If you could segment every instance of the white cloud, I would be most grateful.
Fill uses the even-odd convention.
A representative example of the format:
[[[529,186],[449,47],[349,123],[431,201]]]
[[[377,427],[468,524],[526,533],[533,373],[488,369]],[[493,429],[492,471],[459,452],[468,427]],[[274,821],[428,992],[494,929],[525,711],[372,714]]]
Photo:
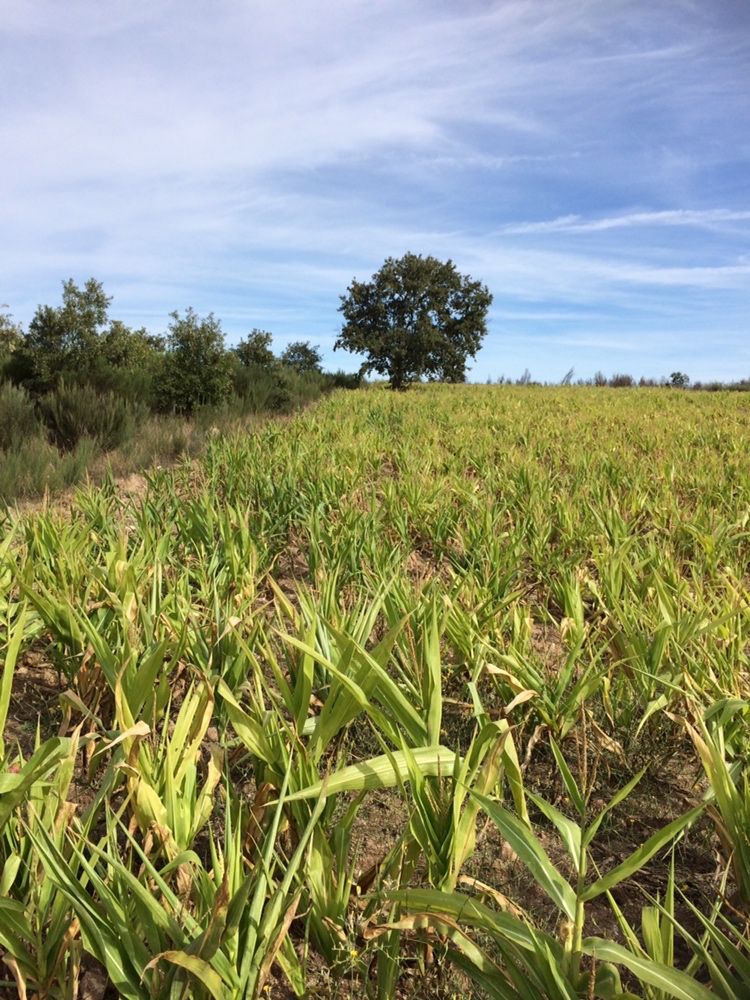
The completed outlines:
[[[717,208],[699,210],[681,209],[644,212],[632,212],[625,214],[600,218],[584,218],[579,215],[569,215],[543,221],[514,223],[504,226],[500,231],[503,235],[543,234],[548,233],[579,233],[602,232],[614,229],[638,227],[658,227],[683,226],[712,228],[723,223],[742,222],[750,222],[750,211]]]

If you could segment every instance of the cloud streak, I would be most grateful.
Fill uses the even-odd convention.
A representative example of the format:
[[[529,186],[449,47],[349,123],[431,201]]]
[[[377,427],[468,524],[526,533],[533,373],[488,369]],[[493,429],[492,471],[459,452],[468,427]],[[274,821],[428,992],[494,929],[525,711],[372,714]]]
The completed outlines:
[[[750,210],[743,211],[721,208],[698,210],[681,209],[631,213],[603,218],[585,219],[578,215],[569,215],[550,220],[535,222],[524,222],[505,226],[500,230],[501,234],[510,235],[542,234],[547,233],[593,233],[622,228],[662,226],[685,226],[701,228],[713,228],[724,223],[741,222],[745,223],[750,222]]]

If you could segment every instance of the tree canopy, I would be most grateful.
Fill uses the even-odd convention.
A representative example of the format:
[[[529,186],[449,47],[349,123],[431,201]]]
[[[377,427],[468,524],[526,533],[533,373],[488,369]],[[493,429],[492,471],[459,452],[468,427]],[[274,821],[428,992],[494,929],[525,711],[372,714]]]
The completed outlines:
[[[250,368],[254,367],[265,369],[270,369],[276,364],[276,359],[271,349],[272,333],[254,328],[248,336],[240,341],[234,349],[234,353],[243,366]]]
[[[28,374],[26,381],[38,390],[47,390],[67,375],[88,371],[98,353],[101,335],[106,325],[111,298],[105,294],[101,283],[92,278],[81,288],[71,279],[63,283],[63,301],[60,307],[39,306],[29,326],[21,352]]]
[[[456,382],[465,381],[467,358],[475,356],[486,333],[486,316],[492,300],[491,294],[483,284],[459,273],[452,261],[442,262],[433,257],[408,253],[399,259],[388,258],[368,283],[353,280],[341,302],[339,310],[343,315],[344,323],[334,348],[366,355],[367,359],[360,368],[363,375],[373,371],[388,377],[393,389],[401,389],[424,377]]]
[[[26,334],[0,315],[0,357],[4,342],[10,343],[11,351],[5,350],[6,359],[4,370],[12,379],[37,395],[53,390],[62,382],[79,384],[87,382],[102,390],[115,389],[126,390],[128,380],[137,379],[142,393],[149,373],[159,364],[164,346],[161,338],[150,334],[144,329],[132,330],[119,320],[109,320],[108,313],[111,297],[105,294],[101,283],[91,277],[81,288],[71,279],[63,283],[62,306],[39,305]]]
[[[199,406],[220,404],[231,392],[231,359],[224,346],[224,335],[219,321],[211,312],[205,319],[198,316],[192,308],[188,308],[183,317],[176,311],[171,314],[172,320],[167,333],[165,362],[159,380],[160,408],[190,414]]]
[[[23,332],[20,326],[14,322],[9,313],[1,311],[0,312],[0,365],[4,364],[10,356],[20,345],[23,339]],[[5,309],[5,306],[0,306],[0,310]]]
[[[316,372],[322,372],[322,357],[319,347],[311,345],[309,341],[296,341],[290,343],[281,355],[281,362],[301,374]]]

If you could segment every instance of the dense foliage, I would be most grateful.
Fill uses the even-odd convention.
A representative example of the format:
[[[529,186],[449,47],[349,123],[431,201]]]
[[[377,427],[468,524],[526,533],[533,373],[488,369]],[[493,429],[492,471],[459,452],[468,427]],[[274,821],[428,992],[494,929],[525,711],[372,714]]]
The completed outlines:
[[[270,370],[275,366],[276,359],[271,349],[272,334],[266,331],[253,329],[249,335],[240,341],[234,350],[235,355],[242,365],[248,368],[258,368]]]
[[[282,353],[281,361],[301,374],[313,372],[322,373],[322,356],[320,350],[316,347],[311,346],[308,342],[291,342]]]
[[[372,388],[353,395],[335,394],[293,419],[214,441],[202,460],[152,472],[145,490],[130,494],[113,484],[80,492],[69,509],[7,515],[0,538],[0,946],[8,994],[66,1000],[98,991],[130,998],[363,997],[381,998],[483,996],[505,1000],[732,999],[746,997],[750,959],[750,613],[746,574],[750,559],[750,412],[742,395],[636,390],[425,386],[403,395]]]
[[[184,413],[190,413],[200,406],[211,405],[216,406],[228,398],[231,392],[231,378],[230,357],[225,349],[224,336],[219,322],[211,313],[203,320],[192,309],[188,309],[182,318],[178,312],[172,313],[172,322],[169,327],[166,339],[166,357],[157,382],[159,408]]]

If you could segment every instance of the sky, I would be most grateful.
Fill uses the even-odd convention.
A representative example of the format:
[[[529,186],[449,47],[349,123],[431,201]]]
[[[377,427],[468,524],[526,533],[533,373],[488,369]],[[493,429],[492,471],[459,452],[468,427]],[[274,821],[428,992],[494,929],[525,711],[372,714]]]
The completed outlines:
[[[696,380],[750,377],[750,1],[741,0],[141,0],[0,0],[0,301],[25,325],[40,303],[59,304],[63,279],[96,277],[112,297],[111,316],[161,334],[173,309],[218,315],[230,346],[255,327],[273,332],[276,351],[300,338],[321,346],[326,367],[356,370],[360,359],[332,349],[342,321],[337,309],[351,279],[368,280],[387,257],[410,252],[452,259],[460,271],[486,283],[494,297],[485,340],[469,378],[519,377],[527,367],[535,379],[557,381],[571,368],[584,379],[598,370],[659,377],[680,369]]]

